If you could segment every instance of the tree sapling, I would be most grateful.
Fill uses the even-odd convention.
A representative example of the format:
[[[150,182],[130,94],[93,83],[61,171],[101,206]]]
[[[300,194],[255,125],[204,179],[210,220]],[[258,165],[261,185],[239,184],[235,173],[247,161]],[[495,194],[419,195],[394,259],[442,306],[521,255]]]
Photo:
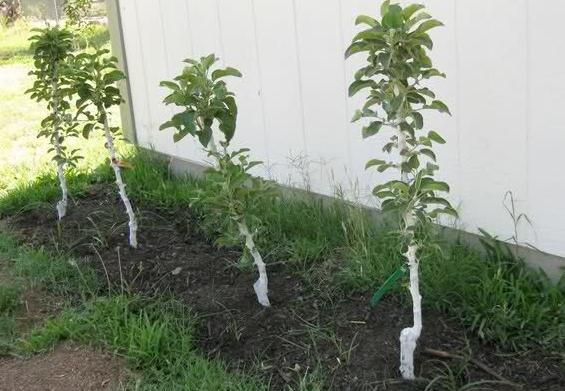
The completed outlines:
[[[106,142],[105,146],[109,155],[111,167],[113,168],[119,192],[129,218],[129,242],[132,247],[137,248],[137,233],[138,225],[135,213],[126,192],[126,186],[123,180],[120,165],[115,146],[114,137],[119,131],[119,127],[111,127],[109,123],[109,108],[118,105],[122,102],[120,91],[116,86],[116,82],[125,79],[125,75],[118,68],[116,58],[108,55],[109,51],[105,49],[100,49],[93,53],[82,53],[76,57],[74,77],[79,98],[77,102],[78,112],[88,120],[82,131],[84,137],[88,137],[93,130],[99,129],[103,130]]]
[[[366,164],[366,168],[376,168],[380,173],[392,169],[399,171],[400,178],[374,187],[373,193],[382,201],[382,209],[386,211],[396,210],[400,217],[399,223],[404,247],[403,253],[409,268],[409,288],[413,305],[414,325],[401,331],[401,374],[406,379],[415,379],[413,357],[415,348],[422,329],[422,314],[419,284],[419,251],[425,244],[423,240],[424,226],[441,214],[457,216],[456,212],[445,198],[440,197],[438,193],[450,191],[448,184],[434,179],[434,174],[439,168],[436,164],[436,155],[432,148],[433,143],[445,144],[444,139],[433,130],[423,134],[424,122],[422,112],[428,109],[450,114],[447,105],[435,98],[435,94],[422,84],[426,79],[446,76],[434,68],[426,50],[432,50],[433,43],[427,31],[443,24],[423,11],[424,5],[414,4],[402,7],[387,0],[382,3],[380,20],[364,15],[358,17],[356,23],[369,27],[356,35],[346,53],[346,57],[362,52],[367,54],[367,64],[356,72],[354,81],[349,88],[350,97],[365,89],[369,91],[364,107],[356,112],[353,121],[364,119],[370,121],[363,129],[363,137],[368,138],[388,129],[392,131],[389,142],[384,145],[383,151],[397,157],[394,161],[372,159]]]
[[[249,160],[248,149],[242,149],[230,153],[228,148],[235,132],[237,116],[237,106],[233,93],[228,90],[226,84],[222,79],[227,76],[241,77],[241,73],[234,68],[212,69],[217,60],[213,54],[196,61],[189,59],[184,61],[189,64],[179,76],[172,81],[164,81],[160,84],[172,91],[163,101],[167,104],[173,104],[184,109],[162,125],[161,129],[173,128],[178,131],[174,136],[175,143],[189,134],[197,139],[215,161],[214,169],[207,170],[208,186],[200,191],[196,201],[206,206],[209,211],[209,218],[221,216],[229,218],[228,230],[235,229],[244,241],[245,248],[253,259],[259,273],[259,278],[253,285],[259,303],[266,307],[270,306],[268,295],[268,278],[265,264],[254,240],[255,235],[249,227],[260,227],[260,221],[253,211],[253,206],[262,198],[274,196],[273,187],[267,182],[250,174],[249,170],[260,163]],[[216,123],[224,139],[217,143],[214,136],[213,128]]]
[[[73,35],[69,31],[58,27],[42,29],[35,29],[35,34],[30,38],[34,61],[34,68],[29,74],[35,76],[34,86],[25,92],[30,93],[32,98],[39,102],[45,101],[50,114],[42,120],[38,137],[44,137],[48,138],[52,146],[49,151],[54,153],[53,159],[57,165],[57,173],[62,195],[56,206],[59,220],[65,217],[68,203],[68,188],[65,175],[66,167],[75,165],[79,157],[76,150],[69,151],[65,145],[65,138],[77,135],[77,124],[71,113],[71,100],[76,91],[70,77],[69,61],[72,59]]]

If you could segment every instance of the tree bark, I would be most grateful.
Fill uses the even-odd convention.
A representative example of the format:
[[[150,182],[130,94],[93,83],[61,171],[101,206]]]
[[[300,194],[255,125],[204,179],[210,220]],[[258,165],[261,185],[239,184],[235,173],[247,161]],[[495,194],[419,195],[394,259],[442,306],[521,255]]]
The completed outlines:
[[[106,111],[102,111],[104,118],[104,129],[106,141],[106,147],[109,154],[111,167],[113,168],[120,196],[126,209],[129,219],[129,242],[131,247],[137,248],[137,232],[138,226],[136,217],[129,199],[126,192],[126,186],[122,179],[121,170],[117,158],[113,137],[110,130]]]
[[[270,304],[268,296],[268,280],[266,266],[261,256],[254,243],[253,236],[250,232],[245,222],[238,222],[238,226],[240,233],[246,239],[246,246],[253,258],[259,273],[259,277],[253,286],[259,303],[265,307],[270,307]]]
[[[401,354],[399,369],[404,379],[411,380],[415,380],[414,365],[414,354],[422,329],[422,320],[421,297],[419,286],[419,261],[417,257],[417,253],[419,248],[413,237],[412,229],[417,225],[417,219],[413,210],[410,208],[404,212],[403,221],[404,221],[403,234],[405,238],[410,237],[411,239],[408,245],[407,251],[403,254],[407,261],[409,269],[409,277],[410,281],[409,288],[412,300],[413,308],[413,326],[403,329],[400,336]],[[407,147],[406,136],[401,129],[397,127],[398,146],[401,158],[401,163],[405,163],[408,159],[405,153]],[[401,175],[401,180],[407,184],[409,180],[408,173],[403,171]]]
[[[56,207],[59,221],[65,217],[68,203],[68,189],[65,174],[65,163],[62,157],[62,149],[60,141],[60,136],[59,127],[61,122],[59,117],[57,92],[58,94],[58,86],[56,80],[56,71],[54,71],[52,86],[52,97],[53,133],[53,142],[57,159],[57,174],[62,194],[61,200],[57,202]]]

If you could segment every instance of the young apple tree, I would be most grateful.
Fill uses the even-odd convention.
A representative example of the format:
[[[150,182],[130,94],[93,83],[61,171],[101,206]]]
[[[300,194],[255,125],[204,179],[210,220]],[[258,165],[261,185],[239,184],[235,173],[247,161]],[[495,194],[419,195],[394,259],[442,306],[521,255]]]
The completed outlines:
[[[456,212],[441,194],[449,191],[449,185],[433,178],[438,169],[433,143],[444,144],[444,139],[435,131],[424,132],[424,113],[428,109],[450,114],[448,107],[425,85],[425,81],[434,77],[446,77],[443,73],[434,68],[428,54],[433,44],[428,31],[443,24],[424,12],[424,5],[414,4],[402,7],[387,0],[381,5],[381,16],[380,20],[364,15],[358,17],[356,23],[368,26],[356,35],[346,53],[346,57],[359,53],[367,54],[367,63],[356,72],[354,81],[349,88],[349,95],[353,96],[361,91],[368,91],[368,97],[362,109],[356,112],[353,121],[364,119],[369,122],[362,131],[364,139],[390,131],[390,138],[382,150],[391,155],[390,159],[373,159],[366,163],[366,168],[375,168],[379,172],[396,169],[400,178],[376,186],[372,192],[382,201],[382,210],[398,212],[405,256],[409,270],[409,289],[412,298],[414,325],[401,331],[401,357],[400,372],[405,379],[415,379],[413,358],[416,345],[422,329],[422,314],[419,284],[419,251],[425,244],[423,239],[424,227],[441,214],[456,216]]]
[[[260,277],[254,284],[254,290],[260,304],[266,307],[270,306],[268,295],[268,280],[266,266],[255,243],[255,234],[262,222],[253,212],[254,206],[263,198],[275,196],[273,187],[267,182],[251,175],[248,170],[261,163],[249,161],[248,148],[232,152],[228,149],[236,129],[237,107],[233,93],[228,90],[223,78],[228,76],[241,77],[241,73],[234,68],[214,69],[217,58],[212,54],[197,61],[188,59],[184,61],[189,64],[174,81],[164,81],[160,84],[172,91],[164,100],[167,105],[173,104],[183,109],[162,125],[161,129],[174,128],[176,132],[174,138],[175,143],[188,135],[196,137],[215,161],[215,167],[207,171],[208,186],[201,189],[196,201],[206,206],[209,213],[209,218],[228,217],[228,230],[235,230],[244,241],[244,248],[253,259]],[[216,124],[224,139],[217,143],[214,136],[213,128]]]
[[[109,123],[109,109],[121,103],[122,99],[119,89],[115,85],[117,81],[125,79],[125,75],[118,68],[116,58],[108,55],[109,51],[105,49],[100,49],[93,53],[81,53],[76,57],[74,75],[78,97],[77,104],[79,114],[85,117],[87,121],[82,130],[83,135],[86,139],[93,130],[102,130],[106,139],[105,146],[109,155],[111,168],[113,168],[119,193],[129,218],[129,242],[132,247],[137,248],[137,233],[138,225],[135,213],[126,192],[126,186],[123,180],[120,165],[115,146],[114,137],[119,132],[119,127],[111,127]]]
[[[30,38],[34,61],[34,68],[29,74],[36,77],[32,87],[25,92],[38,102],[45,101],[50,114],[42,120],[38,137],[44,137],[48,138],[52,146],[49,151],[54,153],[53,159],[57,165],[57,173],[62,195],[61,199],[56,205],[59,221],[65,216],[68,202],[68,189],[65,174],[67,166],[74,166],[79,157],[76,150],[69,151],[65,145],[66,138],[77,135],[77,125],[73,118],[71,111],[71,100],[75,92],[70,75],[69,61],[72,57],[73,36],[69,31],[56,27],[41,29],[35,29],[35,34]]]

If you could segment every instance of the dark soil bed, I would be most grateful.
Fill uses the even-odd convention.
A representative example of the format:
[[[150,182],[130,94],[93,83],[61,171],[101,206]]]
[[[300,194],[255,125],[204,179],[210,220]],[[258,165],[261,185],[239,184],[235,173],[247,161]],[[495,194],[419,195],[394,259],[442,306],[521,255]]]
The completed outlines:
[[[273,390],[282,390],[319,369],[328,389],[339,390],[424,390],[427,384],[424,380],[409,384],[400,381],[398,372],[399,350],[398,337],[402,328],[411,325],[411,311],[393,298],[386,299],[372,312],[368,307],[369,294],[346,297],[322,295],[304,282],[298,273],[280,262],[268,268],[272,308],[264,309],[257,303],[252,287],[256,272],[241,270],[236,267],[240,254],[237,250],[218,249],[200,235],[188,211],[161,210],[150,205],[138,205],[141,221],[139,236],[140,249],[134,250],[127,246],[127,226],[124,213],[112,187],[94,187],[86,198],[76,200],[58,231],[54,210],[38,209],[5,219],[9,227],[30,243],[54,246],[90,260],[104,280],[108,279],[114,286],[123,286],[133,291],[148,294],[168,292],[187,303],[201,319],[195,344],[205,354],[223,359],[234,370],[259,371]],[[454,319],[426,309],[424,328],[417,359],[420,378],[430,380],[442,375],[432,390],[457,390],[465,383],[484,380],[497,381],[496,374],[509,381],[522,384],[524,390],[565,390],[565,376],[559,358],[532,352],[520,355],[500,355],[495,347],[482,345],[465,334],[465,330]],[[464,365],[460,359],[440,358],[424,351],[425,347],[459,355],[468,354],[475,361]],[[501,383],[486,384],[483,389],[510,390],[517,388]],[[458,383],[450,383],[446,367],[440,361],[449,366]]]

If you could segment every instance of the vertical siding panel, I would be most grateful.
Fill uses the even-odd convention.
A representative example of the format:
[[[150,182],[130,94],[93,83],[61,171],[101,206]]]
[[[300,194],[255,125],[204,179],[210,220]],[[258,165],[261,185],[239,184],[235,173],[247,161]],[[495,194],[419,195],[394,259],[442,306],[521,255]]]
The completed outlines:
[[[152,133],[151,146],[157,150],[165,153],[174,154],[174,148],[170,139],[170,135],[163,132],[159,132],[158,128],[160,124],[168,120],[170,112],[162,103],[162,95],[160,90],[159,83],[167,78],[167,61],[165,48],[163,44],[163,33],[160,3],[150,0],[138,0],[136,2],[138,21],[138,28],[141,45],[142,59],[145,70],[145,79],[147,94],[146,98],[148,106],[148,110],[151,120],[148,130]]]
[[[299,80],[296,56],[292,2],[287,0],[253,0],[253,8],[255,15],[256,36],[259,73],[260,81],[262,87],[260,93],[263,100],[265,115],[266,136],[269,148],[270,170],[272,177],[282,183],[300,185],[299,175],[288,163],[289,156],[303,153],[304,149],[301,116]]]
[[[331,195],[336,187],[346,176],[348,138],[345,124],[347,115],[344,99],[345,84],[342,76],[343,70],[343,56],[341,31],[339,27],[340,19],[340,7],[339,0],[313,0],[309,1],[296,1],[296,19],[299,41],[298,45],[303,93],[303,101],[305,116],[305,129],[308,157],[313,163],[311,168],[313,190]]]
[[[266,163],[262,166],[256,167],[254,173],[258,175],[268,175],[269,151],[265,133],[264,108],[260,93],[261,87],[257,60],[253,8],[250,0],[218,0],[219,23],[221,28],[223,47],[223,59],[226,65],[238,68],[243,74],[243,79],[229,78],[229,87],[235,91],[239,109],[238,127],[233,142],[234,147],[246,147],[251,148],[252,158]]]
[[[523,118],[528,106],[524,86],[526,75],[526,38],[525,1],[503,0],[484,2],[478,7],[476,1],[463,0],[458,3],[458,12],[461,64],[461,105],[459,109],[462,116],[461,127],[461,173],[462,181],[459,192],[463,199],[461,214],[464,221],[472,227],[484,227],[503,237],[512,231],[512,223],[502,204],[505,191],[514,191],[518,208],[523,208],[526,189],[526,167],[525,163],[527,126]],[[477,29],[477,21],[481,21],[481,28]]]
[[[128,74],[131,89],[137,141],[141,146],[149,146],[150,142],[150,126],[151,120],[147,108],[145,77],[145,73],[141,50],[136,9],[137,5],[133,3],[124,1],[119,2],[121,15],[123,36],[126,56],[129,65]]]
[[[542,7],[537,1],[530,1],[530,82],[529,89],[531,93],[530,102],[531,127],[529,141],[530,218],[533,220],[537,241],[532,241],[540,248],[551,253],[565,256],[565,208],[563,204],[565,189],[565,175],[563,171],[565,164],[565,154],[561,151],[565,141],[565,74],[563,64],[563,51],[559,49],[561,44],[558,37],[562,36],[562,16],[565,12],[565,3],[559,0],[545,1]]]
[[[189,19],[186,0],[165,0],[161,2],[160,13],[162,22],[162,43],[166,57],[166,77],[162,80],[170,80],[179,75],[186,64],[181,61],[192,56],[191,43],[192,37],[190,32]],[[197,161],[196,153],[197,149],[196,144],[192,138],[188,136],[176,143],[173,142],[174,129],[168,129],[161,132],[173,149],[175,156]],[[167,115],[171,117],[181,109],[172,106],[169,106]],[[159,95],[162,100],[167,95],[169,90],[159,86]]]

